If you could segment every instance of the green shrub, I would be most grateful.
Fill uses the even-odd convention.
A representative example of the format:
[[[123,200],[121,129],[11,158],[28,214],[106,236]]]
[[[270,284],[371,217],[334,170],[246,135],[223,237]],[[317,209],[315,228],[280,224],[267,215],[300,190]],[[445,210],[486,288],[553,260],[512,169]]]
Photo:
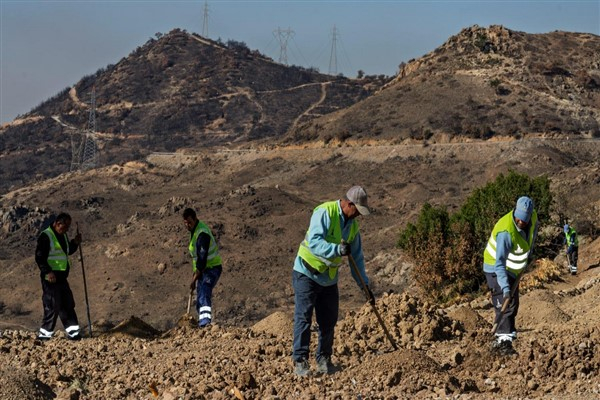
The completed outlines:
[[[422,208],[416,224],[409,223],[400,233],[398,244],[415,262],[413,277],[418,287],[437,301],[446,301],[478,291],[485,278],[482,272],[483,251],[495,223],[504,215],[512,209],[520,196],[527,195],[533,199],[540,226],[548,221],[552,197],[548,178],[544,176],[536,178],[510,171],[507,175],[500,174],[495,181],[473,191],[456,214],[449,215],[445,208],[433,207],[427,202]]]

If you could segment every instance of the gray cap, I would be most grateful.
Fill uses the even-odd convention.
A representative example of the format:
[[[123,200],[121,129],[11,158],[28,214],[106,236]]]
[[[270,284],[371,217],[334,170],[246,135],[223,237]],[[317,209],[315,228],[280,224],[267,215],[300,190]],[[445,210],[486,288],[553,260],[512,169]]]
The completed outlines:
[[[368,203],[367,194],[364,188],[360,186],[352,186],[348,191],[345,196],[347,200],[348,200],[354,204],[361,215],[369,215],[370,211],[368,207]]]

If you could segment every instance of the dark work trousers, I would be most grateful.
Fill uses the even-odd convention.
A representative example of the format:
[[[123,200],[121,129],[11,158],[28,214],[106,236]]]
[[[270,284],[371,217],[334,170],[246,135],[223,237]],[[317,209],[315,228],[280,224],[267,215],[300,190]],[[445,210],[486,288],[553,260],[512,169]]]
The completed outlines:
[[[211,323],[212,319],[212,292],[219,279],[222,272],[222,266],[216,266],[216,267],[205,269],[201,277],[197,281],[197,288],[196,309],[199,316],[198,318],[199,326],[203,327]]]
[[[575,267],[577,267],[578,255],[578,246],[573,246],[571,252],[572,253],[568,253],[567,256],[569,263]]]
[[[295,297],[293,352],[293,361],[307,360],[309,356],[311,319],[312,320],[313,308],[316,313],[316,320],[319,329],[318,344],[316,355],[317,361],[322,357],[330,357],[333,352],[334,330],[338,319],[339,303],[339,293],[337,284],[330,286],[321,286],[306,275],[293,270],[292,281]]]
[[[515,322],[519,306],[519,290],[517,288],[512,299],[498,325],[496,335],[507,334],[516,334],[516,327]],[[497,281],[497,277],[495,273],[485,273],[488,286],[491,292],[492,302],[494,307],[496,320],[501,313],[501,311],[503,300],[503,292]],[[508,272],[507,275],[510,287],[512,288],[516,279]]]
[[[43,293],[42,300],[44,311],[43,319],[41,329],[49,332],[53,332],[59,316],[65,329],[72,327],[77,327],[77,331],[79,330],[78,321],[75,309],[75,303],[72,292],[66,280],[54,283],[51,283],[41,278]]]

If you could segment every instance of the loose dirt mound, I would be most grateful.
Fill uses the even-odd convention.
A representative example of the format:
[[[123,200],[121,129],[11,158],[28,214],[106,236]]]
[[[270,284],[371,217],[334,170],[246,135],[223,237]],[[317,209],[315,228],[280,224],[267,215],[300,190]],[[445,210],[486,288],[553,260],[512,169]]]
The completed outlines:
[[[265,318],[254,325],[251,328],[253,332],[260,333],[270,334],[276,336],[282,336],[289,335],[293,330],[293,318],[284,312],[278,311]]]
[[[112,334],[122,334],[142,338],[149,338],[156,337],[160,332],[142,320],[132,315],[129,319],[122,322],[117,325],[109,331]]]
[[[3,364],[0,365],[0,392],[3,400],[21,400],[25,399],[32,400],[42,400],[51,399],[56,397],[50,387],[43,383],[33,374],[15,366]]]
[[[525,295],[528,297],[528,301],[520,307],[519,315],[523,324],[528,327],[538,329],[543,329],[550,325],[554,325],[558,323],[567,323],[572,317],[555,304],[560,304],[560,300],[558,296],[546,290],[541,290]]]

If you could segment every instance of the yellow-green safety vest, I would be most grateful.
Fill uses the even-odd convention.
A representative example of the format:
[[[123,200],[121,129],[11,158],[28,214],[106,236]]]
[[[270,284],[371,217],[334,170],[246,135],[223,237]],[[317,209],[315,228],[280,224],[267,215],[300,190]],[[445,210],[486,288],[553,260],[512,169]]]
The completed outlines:
[[[568,232],[566,234],[567,243],[567,246],[572,246],[570,245],[578,246],[578,238],[575,231],[572,227],[568,227]],[[574,236],[574,241],[573,239]]]
[[[219,265],[221,265],[222,261],[218,251],[218,247],[209,227],[201,221],[199,221],[192,236],[188,248],[193,260],[193,272],[195,273],[197,270],[197,239],[201,233],[206,233],[210,238],[210,242],[207,259],[207,263],[206,268],[209,269]]]
[[[329,278],[333,280],[338,273],[338,269],[342,262],[342,257],[338,256],[326,258],[313,254],[309,247],[310,227],[306,233],[305,238],[299,246],[298,254],[303,260],[320,273],[322,273],[328,270]],[[325,239],[328,243],[340,244],[342,240],[342,232],[338,202],[332,201],[326,202],[316,207],[314,211],[324,208],[328,214],[331,222],[327,233]],[[353,219],[347,243],[352,243],[359,230],[357,221]]]
[[[512,211],[508,213],[499,220],[494,227],[487,244],[484,254],[484,262],[489,265],[494,265],[496,262],[496,238],[498,233],[504,231],[508,232],[511,237],[512,247],[508,255],[506,262],[506,269],[511,272],[517,277],[527,265],[529,253],[533,243],[536,224],[537,222],[537,212],[534,210],[531,217],[528,238],[524,239],[515,225]]]
[[[66,234],[63,235],[66,243],[67,250],[66,254],[62,248],[53,230],[49,227],[43,231],[50,239],[50,247],[48,256],[47,260],[48,264],[53,271],[66,271],[69,264],[68,258],[69,248],[69,242],[68,238]]]

